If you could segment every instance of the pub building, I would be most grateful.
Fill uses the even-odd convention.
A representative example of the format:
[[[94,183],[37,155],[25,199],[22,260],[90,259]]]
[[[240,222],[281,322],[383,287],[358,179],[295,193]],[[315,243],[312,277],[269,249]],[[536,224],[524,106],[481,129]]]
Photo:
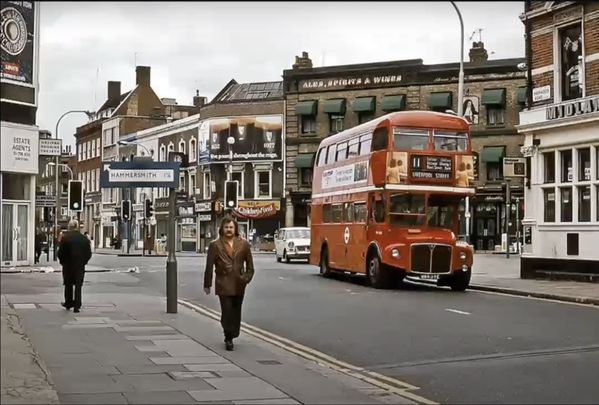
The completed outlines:
[[[312,185],[312,168],[319,143],[326,137],[391,112],[408,110],[457,111],[459,63],[427,65],[420,59],[339,66],[315,67],[305,51],[302,56],[297,56],[294,66],[283,73],[286,105],[286,211],[285,226],[309,226],[309,207]],[[519,157],[523,138],[517,132],[518,115],[525,100],[525,72],[518,69],[518,65],[524,62],[524,58],[490,60],[482,42],[473,42],[469,55],[470,61],[464,63],[465,77],[464,85],[463,116],[470,124],[472,147],[475,157],[472,179],[481,196],[462,202],[460,223],[460,237],[469,241],[479,251],[493,251],[501,248],[501,236],[506,230],[505,180],[503,176],[502,157]],[[512,196],[521,199],[524,193],[521,180],[510,180]],[[518,228],[515,220],[511,221],[510,236],[514,239]],[[521,204],[515,204],[509,209],[522,209]],[[471,218],[465,215],[467,205]]]
[[[530,108],[520,114],[519,132],[525,137],[523,152],[530,161],[529,185],[525,189],[525,215],[523,221],[525,245],[521,261],[521,278],[553,278],[597,282],[599,278],[599,43],[595,38],[599,29],[599,2],[526,2],[526,9],[521,18],[530,34],[527,48],[531,49],[528,68],[531,73]]]
[[[198,135],[197,179],[194,210],[199,224],[199,234],[198,251],[205,252],[211,240],[218,236],[218,225],[225,212],[224,205],[225,181],[238,181],[237,206],[232,213],[238,221],[240,234],[248,240],[254,249],[272,251],[274,247],[274,234],[284,223],[284,206],[281,202],[284,188],[284,160],[285,140],[283,135],[284,109],[282,82],[238,83],[232,79],[210,102],[201,108]],[[235,141],[231,146],[228,142],[229,136]]]

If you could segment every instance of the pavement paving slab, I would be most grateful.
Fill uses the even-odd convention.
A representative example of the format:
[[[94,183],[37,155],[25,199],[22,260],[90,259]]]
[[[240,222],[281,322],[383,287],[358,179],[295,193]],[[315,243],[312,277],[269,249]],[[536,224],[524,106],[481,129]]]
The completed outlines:
[[[236,352],[225,352],[219,323],[182,306],[176,316],[155,309],[164,307],[163,299],[156,296],[142,296],[141,303],[134,301],[139,298],[117,293],[118,285],[102,302],[100,293],[88,295],[95,302],[116,309],[112,314],[89,314],[84,308],[78,316],[68,311],[56,311],[43,306],[30,294],[23,295],[7,294],[6,301],[13,308],[5,307],[23,319],[24,332],[30,336],[32,347],[49,366],[49,375],[53,377],[55,403],[76,404],[180,404],[209,402],[213,404],[265,404],[334,403],[376,404],[381,402],[344,382],[317,371],[302,359],[277,358],[270,349],[264,349],[265,342],[239,337]],[[280,373],[289,374],[287,378],[276,377]],[[42,297],[43,303],[47,304],[48,298]],[[403,400],[396,403],[413,403]]]

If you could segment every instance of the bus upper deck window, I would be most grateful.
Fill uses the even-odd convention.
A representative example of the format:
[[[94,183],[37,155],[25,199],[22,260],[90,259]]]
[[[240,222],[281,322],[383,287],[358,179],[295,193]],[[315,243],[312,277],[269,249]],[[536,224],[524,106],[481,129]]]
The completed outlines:
[[[360,145],[359,152],[360,156],[369,154],[371,151],[372,136],[371,134],[367,134],[360,137]]]
[[[451,151],[463,152],[467,150],[468,135],[466,132],[462,132],[442,130],[433,130],[433,138],[434,150]]]
[[[327,153],[326,164],[331,164],[335,163],[336,151],[336,145],[330,145],[329,147],[328,145]]]
[[[326,148],[321,148],[319,151],[317,162],[317,166],[320,167],[325,165],[326,161]]]
[[[429,131],[425,129],[396,128],[395,128],[393,130],[394,141],[393,144],[395,150],[425,150],[429,148]]]
[[[378,128],[373,132],[372,141],[372,151],[386,150],[388,147],[388,131],[386,127]]]

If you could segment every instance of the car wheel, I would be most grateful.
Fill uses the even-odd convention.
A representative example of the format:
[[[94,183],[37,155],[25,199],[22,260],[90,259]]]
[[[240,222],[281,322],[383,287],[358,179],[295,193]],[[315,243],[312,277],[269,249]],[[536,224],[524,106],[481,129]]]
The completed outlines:
[[[283,260],[285,260],[285,262],[289,264],[290,263],[290,259],[287,255],[286,250],[284,250],[283,253]]]

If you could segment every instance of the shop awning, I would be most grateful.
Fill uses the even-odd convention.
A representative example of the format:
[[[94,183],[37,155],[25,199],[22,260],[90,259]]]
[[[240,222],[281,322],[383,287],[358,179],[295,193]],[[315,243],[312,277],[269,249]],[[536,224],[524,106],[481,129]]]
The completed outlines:
[[[452,105],[452,92],[438,92],[436,93],[431,93],[428,100],[428,105],[429,109],[434,110],[444,110],[451,109]]]
[[[487,89],[483,90],[481,101],[481,105],[487,105],[501,107],[505,107],[506,103],[506,90],[504,87],[499,89]]]
[[[346,111],[346,99],[334,99],[332,100],[326,100],[324,105],[323,112],[327,114],[333,114],[344,115]]]
[[[296,156],[294,163],[295,161],[295,167],[298,168],[312,168],[313,166],[314,161],[315,153],[301,153]]]
[[[354,99],[352,106],[352,110],[355,112],[374,112],[375,110],[375,97],[362,97]]]
[[[483,162],[500,163],[505,155],[505,146],[494,146],[492,147],[484,147],[480,154],[480,158]]]
[[[314,100],[310,100],[312,101],[300,101],[295,107],[295,114],[298,115],[316,115],[317,111],[318,101]]]
[[[520,104],[526,104],[526,94],[527,88],[525,87],[519,87],[517,93],[517,102]]]
[[[385,96],[382,100],[381,105],[381,109],[386,112],[395,111],[400,111],[405,109],[405,95],[391,95]]]

